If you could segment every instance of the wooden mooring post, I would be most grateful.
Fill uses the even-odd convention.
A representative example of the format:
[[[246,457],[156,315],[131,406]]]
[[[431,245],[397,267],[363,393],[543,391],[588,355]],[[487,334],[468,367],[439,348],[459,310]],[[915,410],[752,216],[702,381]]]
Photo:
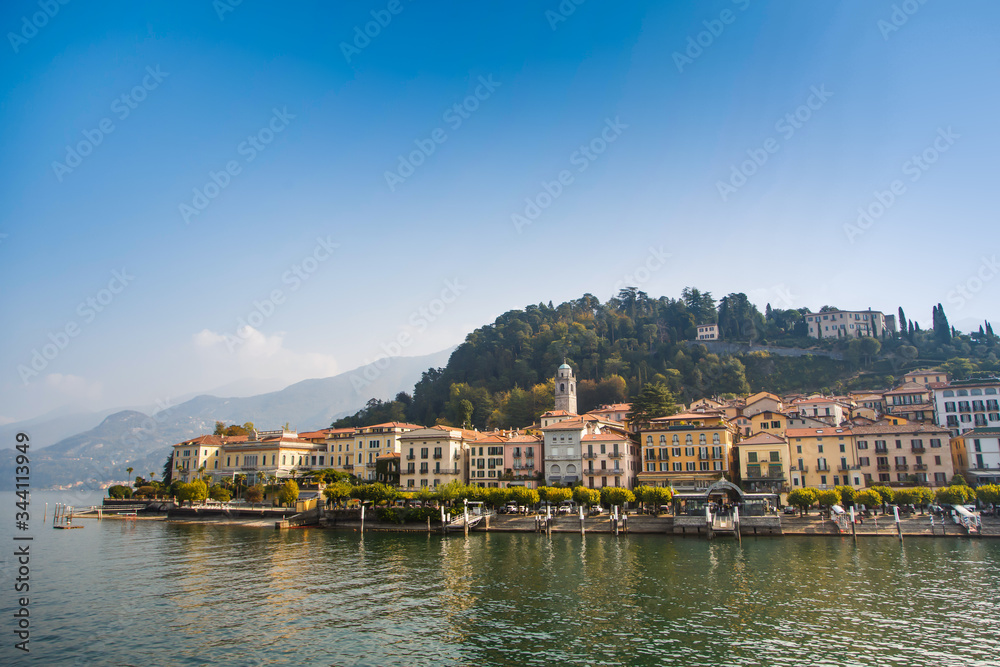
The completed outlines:
[[[894,512],[895,523],[897,530],[899,540],[902,544],[903,538],[898,510],[898,506],[893,506]]]
[[[854,506],[851,506],[850,511],[852,530],[852,535],[854,543],[858,542],[857,541],[857,527],[855,514],[855,510]]]

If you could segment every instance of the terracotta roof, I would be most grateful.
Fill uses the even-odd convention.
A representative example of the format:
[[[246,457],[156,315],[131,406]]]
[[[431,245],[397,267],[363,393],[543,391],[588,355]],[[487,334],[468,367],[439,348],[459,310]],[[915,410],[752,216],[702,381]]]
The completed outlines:
[[[677,421],[683,420],[704,419],[707,417],[721,417],[721,413],[717,412],[689,412],[691,411],[668,416],[655,418],[650,421],[654,422]]]
[[[628,440],[628,438],[625,434],[612,432],[605,432],[607,433],[595,434],[587,434],[582,437],[582,441],[619,441]]]
[[[786,430],[786,438],[799,437],[827,436],[834,435],[838,436],[845,435],[851,435],[853,430],[849,427],[839,426],[837,427],[830,426],[823,428],[794,428]]]
[[[360,429],[381,428],[398,428],[417,429],[424,428],[423,426],[419,425],[401,422],[387,422],[383,423],[359,427]]]
[[[375,458],[378,459],[400,458],[400,453],[396,452],[388,452],[379,456]]]
[[[535,435],[520,434],[512,436],[508,439],[508,443],[520,443],[522,442],[539,443],[542,441],[542,437]]]
[[[906,382],[883,394],[888,395],[918,393],[924,393],[928,392],[928,387],[924,384],[913,382]]]
[[[945,434],[946,439],[951,434],[947,429],[933,425],[918,422],[914,423],[910,423],[897,425],[883,424],[875,424],[868,426],[858,426],[854,428],[855,435],[906,433],[940,433]]]
[[[585,426],[582,416],[581,418],[564,420],[541,428],[540,431],[569,430],[582,430]]]
[[[762,432],[742,440],[738,444],[739,446],[752,445],[786,444],[786,439],[770,433]]]

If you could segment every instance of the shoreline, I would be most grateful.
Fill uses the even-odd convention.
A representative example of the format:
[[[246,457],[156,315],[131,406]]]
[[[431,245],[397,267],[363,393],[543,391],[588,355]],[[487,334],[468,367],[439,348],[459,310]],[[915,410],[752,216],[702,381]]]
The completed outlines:
[[[992,517],[982,520],[982,534],[969,534],[957,524],[936,522],[932,530],[926,517],[902,519],[900,523],[903,538],[1000,538],[1000,520]],[[817,536],[852,539],[854,535],[851,531],[840,532],[830,520],[810,517],[803,518],[785,519],[776,530],[771,529],[754,532],[754,526],[742,526],[741,537]],[[282,529],[313,528],[356,532],[447,534],[463,534],[460,530],[449,533],[444,533],[440,524],[432,524],[429,531],[425,523],[399,524],[365,520],[363,529],[359,520],[329,520],[325,517],[319,523],[286,527]],[[643,515],[629,515],[628,530],[618,534],[661,535],[686,538],[708,539],[703,526],[677,525],[673,516],[660,517]],[[535,529],[535,516],[491,516],[490,526],[480,525],[470,528],[471,533],[546,533]],[[208,517],[154,518],[180,524],[208,524],[276,529],[274,520]],[[887,517],[887,521],[876,531],[873,521],[858,525],[857,538],[899,538],[894,521]],[[553,520],[551,533],[581,534],[579,518],[574,517],[560,517]],[[591,517],[584,521],[584,534],[590,533],[614,535],[609,519],[605,517]],[[734,539],[734,535],[720,535],[721,538]]]

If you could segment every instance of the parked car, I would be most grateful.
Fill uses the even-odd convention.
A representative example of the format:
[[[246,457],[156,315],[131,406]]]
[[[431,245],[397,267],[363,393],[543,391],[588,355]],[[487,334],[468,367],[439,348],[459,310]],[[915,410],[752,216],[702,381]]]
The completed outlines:
[[[795,507],[790,505],[783,508],[783,514],[794,515],[798,513],[798,509]]]

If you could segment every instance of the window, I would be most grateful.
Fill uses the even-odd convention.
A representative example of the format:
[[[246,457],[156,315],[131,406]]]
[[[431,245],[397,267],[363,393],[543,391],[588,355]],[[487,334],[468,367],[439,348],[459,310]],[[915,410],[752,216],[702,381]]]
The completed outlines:
[[[747,457],[748,464],[749,463],[757,463],[758,459],[758,457],[756,452],[748,452]]]
[[[681,472],[683,468],[683,464],[679,462],[674,462],[673,465],[673,470],[676,472]]]
[[[694,462],[687,462],[686,467],[687,471],[691,471],[692,472],[696,470],[696,463]]]
[[[672,456],[677,457],[681,456],[681,448],[679,447],[673,447],[672,450]]]

